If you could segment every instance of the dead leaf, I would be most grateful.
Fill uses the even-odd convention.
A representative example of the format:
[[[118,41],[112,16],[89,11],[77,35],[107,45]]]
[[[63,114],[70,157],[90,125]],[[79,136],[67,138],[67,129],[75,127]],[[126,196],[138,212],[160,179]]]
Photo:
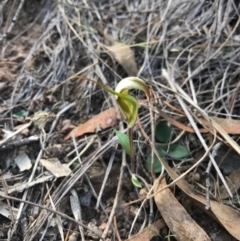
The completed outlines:
[[[124,69],[129,76],[136,76],[138,72],[137,66],[135,61],[134,54],[130,47],[126,44],[118,42],[110,35],[106,33],[100,23],[96,23],[95,27],[111,44],[111,46],[107,46],[103,44],[101,45],[103,46],[111,53],[113,57]]]
[[[114,107],[112,107],[94,116],[86,122],[82,124],[81,124],[75,128],[66,136],[65,136],[64,140],[68,140],[71,136],[77,137],[87,133],[94,133],[95,130],[100,127],[101,129],[105,129],[111,127],[115,125],[117,120],[117,114]],[[142,100],[138,100],[139,105],[143,105],[147,103],[149,101],[145,99],[140,99]],[[124,119],[123,115],[122,116]]]
[[[62,177],[67,176],[71,173],[71,169],[69,168],[67,164],[63,164],[57,159],[59,158],[53,158],[49,159],[40,159],[41,164],[50,172],[56,177]]]
[[[225,132],[229,134],[240,134],[240,120],[229,119],[217,117],[211,117]],[[212,124],[208,121],[205,119],[201,119],[203,118],[199,119],[201,123],[209,128],[212,128]]]
[[[32,166],[31,160],[30,159],[27,154],[22,152],[23,153],[19,153],[14,160],[18,167],[21,173],[22,172],[26,170],[29,170]]]
[[[64,139],[65,140],[69,139],[72,136],[77,137],[87,133],[93,133],[97,127],[98,128],[105,129],[111,127],[116,124],[117,118],[115,108],[112,107],[112,108],[106,110],[102,112],[101,112],[90,119],[86,122],[82,124],[81,124],[70,132]]]
[[[240,120],[229,119],[216,117],[211,117],[211,119],[215,121],[226,133],[231,134],[240,134]],[[178,128],[187,131],[185,132],[195,133],[194,129],[193,128],[182,123],[172,118],[166,114],[162,111],[159,110],[161,116],[167,121],[174,126]],[[212,127],[212,123],[203,118],[199,118],[200,123],[205,126],[211,130],[213,126]],[[207,133],[210,131],[209,130],[204,128],[200,128],[199,131],[202,133]]]
[[[226,180],[227,183],[230,189],[233,194],[240,188],[240,168],[238,168],[231,173]],[[219,192],[220,193],[219,197],[220,199],[224,199],[229,198],[229,194],[226,189],[224,185],[220,187]]]
[[[87,235],[93,239],[95,239],[100,238],[98,237],[102,235],[102,231],[94,224],[95,223],[89,222],[87,226],[88,226],[89,229],[87,231]]]
[[[188,240],[195,241],[211,241],[211,240],[201,227],[199,227],[195,221],[191,217],[177,200],[172,193],[169,188],[164,189],[163,191],[159,192],[158,191],[166,186],[166,182],[163,178],[161,182],[155,189],[154,192],[157,193],[154,197],[157,207],[165,221],[167,225],[173,234],[176,235],[176,239],[180,241],[184,241]]]
[[[4,202],[0,201],[0,214],[5,217],[9,219],[11,219],[11,215],[8,204],[7,204]],[[17,208],[13,207],[11,207],[11,209],[14,219],[18,218],[17,217],[18,212],[19,210]]]
[[[157,221],[144,229],[140,232],[126,240],[124,241],[145,241],[150,240],[150,239],[158,234],[159,234],[159,230],[166,226],[166,225],[163,219],[161,219]]]
[[[26,128],[22,130],[21,133],[22,134],[26,136],[29,134],[29,128]],[[18,125],[14,127],[14,131],[15,131],[23,127],[25,124],[21,124],[19,125]]]
[[[103,45],[112,55],[115,60],[120,64],[129,76],[136,76],[138,72],[136,63],[134,58],[134,54],[130,47],[127,45],[123,43],[120,43],[116,41],[114,41],[113,43],[112,41],[112,46],[109,46]]]
[[[182,178],[176,182],[176,185],[184,192],[198,203],[207,214],[215,218],[215,220],[222,224],[227,231],[234,237],[239,240],[240,240],[240,229],[236,229],[238,226],[240,222],[240,214],[232,208],[216,201],[210,201],[211,210],[208,211],[204,208],[206,204],[206,198],[203,196],[192,191],[188,183]],[[170,176],[174,181],[176,179],[180,176],[175,172],[174,172],[172,168],[170,168],[168,164],[163,160],[163,163],[166,170]],[[160,191],[158,188],[158,192]]]
[[[76,126],[71,125],[71,120],[69,119],[65,119],[61,124],[61,132],[68,130],[70,130],[74,128]]]

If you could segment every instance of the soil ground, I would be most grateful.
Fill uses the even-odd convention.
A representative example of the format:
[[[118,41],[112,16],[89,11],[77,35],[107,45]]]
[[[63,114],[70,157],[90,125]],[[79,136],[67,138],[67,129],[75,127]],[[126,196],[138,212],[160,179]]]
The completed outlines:
[[[204,197],[208,195],[212,200],[229,207],[239,216],[238,190],[240,179],[230,179],[240,166],[239,155],[227,137],[211,130],[198,121],[205,115],[225,119],[218,123],[223,129],[229,119],[239,120],[239,102],[240,49],[239,4],[235,1],[172,1],[166,0],[104,1],[5,0],[0,3],[0,168],[1,172],[0,191],[0,240],[99,240],[101,236],[106,240],[125,240],[163,217],[166,223],[150,240],[182,240],[158,207],[155,199],[150,199],[141,207],[142,203],[153,183],[153,177],[146,167],[147,158],[151,155],[151,147],[143,134],[147,135],[149,140],[156,141],[153,131],[157,123],[164,120],[171,126],[171,140],[187,148],[189,155],[181,159],[166,157],[169,165],[179,176],[201,159],[201,163],[183,177],[193,192]],[[118,109],[115,97],[102,89],[95,82],[106,85],[114,89],[120,80],[131,75],[144,79],[152,94],[150,103],[141,104],[139,108],[140,127],[136,124],[133,130],[136,165],[135,172],[143,185],[141,189],[134,186],[131,181],[129,156],[125,155],[115,136],[114,129],[124,130],[127,126],[125,121],[120,117],[113,116],[109,119],[95,116],[112,107]],[[177,184],[169,189],[199,227],[214,241],[239,240],[240,234],[232,232],[211,213],[200,208],[197,200],[186,194]],[[209,146],[221,173],[232,185],[233,199],[227,194],[223,197],[219,191],[225,189],[217,170],[212,166],[208,173],[209,157],[201,158],[205,153],[203,141]],[[65,138],[73,129],[85,122],[89,123],[82,130],[83,134]],[[193,131],[189,131],[193,126],[187,111],[197,124],[196,128],[209,130],[201,133],[204,141]],[[238,121],[232,131],[226,131],[238,144]],[[131,91],[137,99],[147,99],[142,91]],[[177,85],[171,85],[163,73],[164,68]],[[206,180],[210,180],[210,189],[207,195]],[[170,173],[166,172],[167,183],[171,183]],[[177,95],[185,101],[182,106]],[[103,127],[104,121],[108,123],[107,129]],[[185,92],[180,93],[176,86]],[[230,215],[225,218],[233,219]]]

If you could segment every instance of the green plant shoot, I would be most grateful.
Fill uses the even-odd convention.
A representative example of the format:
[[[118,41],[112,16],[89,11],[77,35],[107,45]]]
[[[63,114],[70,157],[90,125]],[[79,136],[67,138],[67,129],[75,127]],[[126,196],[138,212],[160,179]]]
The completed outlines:
[[[129,78],[122,79],[118,84],[115,89],[116,94],[115,94],[117,101],[118,104],[121,110],[125,116],[127,120],[128,128],[128,132],[130,148],[130,153],[129,153],[131,161],[131,172],[133,173],[135,168],[134,167],[134,155],[133,136],[132,129],[136,122],[138,114],[138,103],[136,98],[128,94],[129,89],[136,89],[144,91],[149,101],[150,97],[150,91],[146,84],[142,79],[135,77],[127,77]]]
[[[150,91],[145,82],[141,79],[137,77],[128,77],[121,80],[117,85],[115,89],[115,91],[106,86],[89,79],[85,77],[85,78],[76,75],[74,78],[90,80],[98,85],[103,89],[108,92],[114,95],[115,95],[118,104],[121,110],[125,116],[127,121],[128,126],[129,148],[129,153],[131,161],[131,171],[133,174],[134,170],[134,149],[133,142],[132,129],[136,122],[138,114],[138,103],[136,98],[135,97],[128,94],[128,91],[132,89],[136,89],[144,91],[146,95],[148,100],[150,99]],[[126,144],[126,140],[122,142]],[[117,136],[118,136],[119,139],[119,133]]]
[[[135,174],[132,174],[131,179],[132,183],[137,187],[140,188],[142,188],[142,185],[138,180]]]
[[[118,140],[122,147],[126,152],[126,153],[130,154],[130,146],[128,134],[127,136],[126,134],[121,132],[122,131],[114,130],[115,133],[118,139]]]

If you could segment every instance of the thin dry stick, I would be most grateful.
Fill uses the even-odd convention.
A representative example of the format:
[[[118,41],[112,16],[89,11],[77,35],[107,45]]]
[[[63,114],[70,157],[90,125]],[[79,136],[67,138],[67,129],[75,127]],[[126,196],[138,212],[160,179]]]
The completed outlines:
[[[153,145],[155,145],[155,122],[154,120],[152,108],[150,107],[149,109],[151,121],[151,125],[152,141]],[[152,149],[151,154],[151,175],[154,181],[155,178],[156,180],[156,176],[154,168],[154,153]],[[139,118],[138,117],[138,121],[140,124],[141,125]],[[164,169],[164,167],[162,171],[163,173]]]
[[[96,136],[95,134],[90,140],[91,141],[86,140],[87,142],[87,143],[83,149],[82,149],[80,153],[73,158],[68,164],[68,168],[69,167],[75,162],[76,162],[77,159],[78,161],[78,155],[81,157],[92,145],[95,142]],[[75,149],[73,150],[66,155],[69,156],[70,156],[75,152],[77,151]]]
[[[153,216],[153,201],[151,198],[149,201],[149,207],[150,205],[149,212],[149,226],[152,222]],[[136,174],[136,177],[141,180],[144,184],[145,187],[148,192],[150,191],[149,185],[148,184],[144,178]],[[129,238],[130,236],[135,224],[135,222],[132,222],[132,224],[131,228],[129,232]],[[137,213],[136,214],[137,218],[139,214],[140,214],[141,210],[142,209],[138,209]],[[145,223],[146,223],[144,219],[144,223],[142,225],[141,229],[138,231],[140,231],[145,227]]]
[[[7,184],[2,174],[2,172],[0,169],[0,174],[2,182],[3,190],[5,195],[7,195],[8,191],[7,190]],[[8,206],[11,219],[12,223],[13,224],[15,220],[14,219],[13,210],[12,212],[12,207],[9,200],[7,200],[7,202]]]
[[[148,193],[145,199],[143,199],[143,201],[140,206],[138,210],[139,213],[141,211],[144,206],[144,205],[148,199],[152,198],[154,195],[155,194],[151,195],[151,194],[153,191],[155,187],[156,184],[157,186],[160,181],[162,177],[161,175],[160,175],[157,180],[148,192]],[[133,222],[132,222],[133,224],[136,223],[138,215],[137,217],[137,214],[134,218]],[[132,231],[133,230],[130,230],[129,237],[130,235]],[[131,229],[133,226],[132,224],[132,226]]]
[[[31,174],[28,180],[28,183],[31,183],[33,179],[37,169],[38,165],[43,153],[43,148],[45,148],[45,144],[49,139],[51,135],[51,131],[53,131],[56,124],[57,124],[56,120],[54,123],[53,121],[52,127],[46,138],[42,144],[41,147],[42,147],[38,155],[36,160]],[[15,232],[19,221],[21,216],[24,205],[24,202],[21,202],[19,208],[18,214],[17,217],[17,221],[15,222],[13,227],[11,231],[11,238]],[[72,107],[72,104],[69,104],[69,105],[62,109],[57,115],[57,117],[61,115],[65,112],[70,108]],[[28,194],[28,190],[25,190],[25,191],[22,198],[24,200],[26,200]],[[32,120],[31,122],[26,125],[30,125],[29,126],[32,124]]]
[[[117,225],[117,223],[116,214],[113,219],[114,223],[114,226],[118,241],[122,241],[121,237],[120,236]]]
[[[110,158],[106,171],[101,187],[100,192],[99,190],[99,194],[97,198],[96,207],[94,208],[98,209],[99,207],[100,202],[101,204],[101,198],[103,194],[104,189],[108,179],[108,177],[110,173],[115,157],[115,152],[113,152]]]
[[[185,172],[178,177],[179,178],[173,179],[173,181],[171,183],[161,189],[157,192],[158,193],[165,189],[170,187],[176,183],[185,176],[192,170],[198,166],[206,157],[212,148],[214,144],[216,139],[216,135],[214,135],[214,140],[210,147],[209,148],[202,157],[202,158],[198,161],[191,167]],[[156,156],[170,176],[171,176],[170,173],[171,173],[169,168],[170,168],[167,164],[158,153],[155,147],[151,142],[149,138],[143,129],[141,125],[140,121],[138,121],[139,128],[146,141],[152,149],[153,149]],[[151,188],[145,200],[144,201],[149,199],[153,197],[156,193],[155,193],[151,195],[153,188]],[[163,176],[163,171],[160,176],[158,178],[153,186],[153,187],[159,183]],[[137,201],[139,201],[138,199]]]
[[[5,39],[10,33],[15,25],[16,21],[17,21],[19,16],[24,4],[25,0],[20,0],[20,2],[13,18],[10,25],[7,30],[5,34],[1,37],[0,38],[0,42],[4,40],[2,39]]]
[[[105,238],[109,229],[110,225],[111,226],[113,218],[115,214],[118,204],[118,202],[122,186],[123,180],[124,171],[127,164],[126,159],[126,154],[125,150],[123,150],[122,155],[122,160],[120,172],[118,184],[114,201],[112,209],[108,219],[107,225],[102,235],[103,238]],[[120,130],[123,131],[124,127],[122,122],[120,122]]]
[[[68,230],[65,236],[65,240],[63,241],[68,241],[69,239],[70,233],[73,225],[71,224],[73,223],[70,223],[68,229]]]
[[[62,225],[61,216],[57,216],[56,219],[59,232],[60,236],[62,241],[64,241],[63,226],[62,227],[61,223]],[[48,185],[49,184],[46,184],[48,196],[50,201],[50,203],[52,207],[52,209],[56,211],[56,207],[52,199]],[[51,219],[49,219],[48,221],[50,224],[51,220]],[[45,228],[46,228],[47,230],[48,226],[47,224]],[[44,234],[42,236],[44,239]]]
[[[191,115],[185,105],[185,104],[180,96],[176,94],[176,98],[177,98],[179,103],[184,111],[191,124],[197,135],[203,146],[206,152],[207,150],[208,152],[208,147],[197,126]],[[230,189],[227,184],[218,166],[211,153],[209,153],[209,157],[213,164],[219,176],[227,190],[231,198],[233,196]],[[164,76],[167,80],[172,89],[177,93],[177,90],[175,84],[172,79],[168,73],[164,68],[162,71],[163,78]]]
[[[73,214],[76,220],[81,221],[82,221],[81,206],[79,200],[79,198],[77,192],[73,189],[70,191],[72,196],[70,196],[70,201],[72,209]],[[79,226],[79,230],[81,235],[81,241],[85,241],[84,231],[82,226]],[[77,206],[77,212],[75,213],[74,214],[73,205]]]
[[[81,156],[83,155],[81,154],[85,149],[86,151],[85,147],[84,150],[80,153],[78,152],[76,140],[74,136],[72,136],[72,138],[76,154],[77,160],[78,158],[79,165],[82,165]],[[89,185],[92,192],[95,198],[98,200],[99,198],[87,174],[85,172],[84,177],[85,177],[88,184]],[[102,203],[101,204],[101,200],[100,199],[98,204],[101,206],[101,207],[105,214],[107,215],[107,214]],[[94,140],[93,137],[92,140]]]
[[[9,140],[15,136],[20,133],[25,129],[31,126],[32,125],[32,121],[29,121],[31,122],[25,124],[22,126],[17,130],[11,134],[6,137],[6,138],[1,141],[0,142],[0,146],[1,146]]]
[[[200,65],[200,66],[191,73],[192,74],[188,76],[185,80],[181,86],[182,87],[192,78],[201,71],[204,67],[209,61],[209,60],[214,58],[222,49],[228,42],[232,37],[233,35],[236,31],[239,26],[240,22],[240,18],[238,18],[238,20],[230,34],[228,35],[226,39],[214,53],[201,64]]]
[[[28,201],[20,199],[6,195],[1,192],[0,195],[0,197],[6,199],[16,201],[22,203],[22,202],[29,205],[35,206],[55,214],[56,215],[58,215],[65,219],[67,219],[72,222],[83,227],[91,232],[93,232],[99,239],[106,240],[100,236],[92,230],[85,225],[63,213],[52,209],[35,203]]]

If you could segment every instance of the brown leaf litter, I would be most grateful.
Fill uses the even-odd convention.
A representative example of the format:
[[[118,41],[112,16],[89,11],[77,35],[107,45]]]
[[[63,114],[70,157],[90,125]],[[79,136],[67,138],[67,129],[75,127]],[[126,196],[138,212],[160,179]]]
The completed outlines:
[[[137,66],[135,61],[134,54],[130,47],[127,44],[118,42],[111,36],[104,31],[102,26],[100,24],[96,24],[95,26],[96,28],[104,37],[106,39],[110,42],[111,46],[108,46],[104,44],[101,44],[101,47],[102,46],[109,51],[109,52],[117,62],[121,65],[128,75],[129,76],[136,76],[138,72]]]
[[[196,204],[200,205],[206,213],[212,217],[220,223],[231,235],[237,239],[240,239],[240,230],[236,228],[240,222],[240,215],[237,210],[234,209],[222,203],[212,200],[210,202],[211,210],[208,210],[208,211],[204,208],[206,204],[206,198],[203,196],[192,191],[192,190],[187,182],[182,178],[175,182],[177,186],[185,193],[196,202]],[[169,167],[167,163],[164,161],[166,170],[172,179],[175,180],[179,177],[179,175]],[[155,194],[156,196],[158,192],[160,193],[168,186],[165,186],[161,188],[159,188],[160,183],[157,183],[157,185],[155,188]]]
[[[166,182],[165,179],[162,179],[159,185],[155,188],[154,192],[156,193],[154,197],[155,202],[164,220],[171,231],[175,237],[179,241],[184,241],[188,240],[195,241],[209,241],[211,240],[201,227],[199,227],[196,223],[191,217],[177,200],[168,187],[160,192],[157,192],[166,186]]]
[[[86,122],[80,124],[69,133],[64,139],[65,140],[69,139],[71,136],[78,137],[84,134],[89,133],[94,133],[97,128],[105,129],[114,126],[117,122],[117,114],[114,108],[113,107],[106,110],[105,110],[94,116]],[[226,119],[225,118],[211,117],[223,130],[230,134],[236,134],[240,133],[240,120]],[[160,111],[161,116],[167,121],[174,126],[191,133],[195,132],[192,127],[190,127],[174,119],[166,114],[162,111]],[[209,133],[212,128],[211,122],[208,121],[204,119],[199,119],[201,123],[209,128],[210,129],[200,128],[200,132],[205,133]],[[139,104],[143,103],[146,101],[144,100],[139,100]],[[72,125],[68,121],[68,126]]]

